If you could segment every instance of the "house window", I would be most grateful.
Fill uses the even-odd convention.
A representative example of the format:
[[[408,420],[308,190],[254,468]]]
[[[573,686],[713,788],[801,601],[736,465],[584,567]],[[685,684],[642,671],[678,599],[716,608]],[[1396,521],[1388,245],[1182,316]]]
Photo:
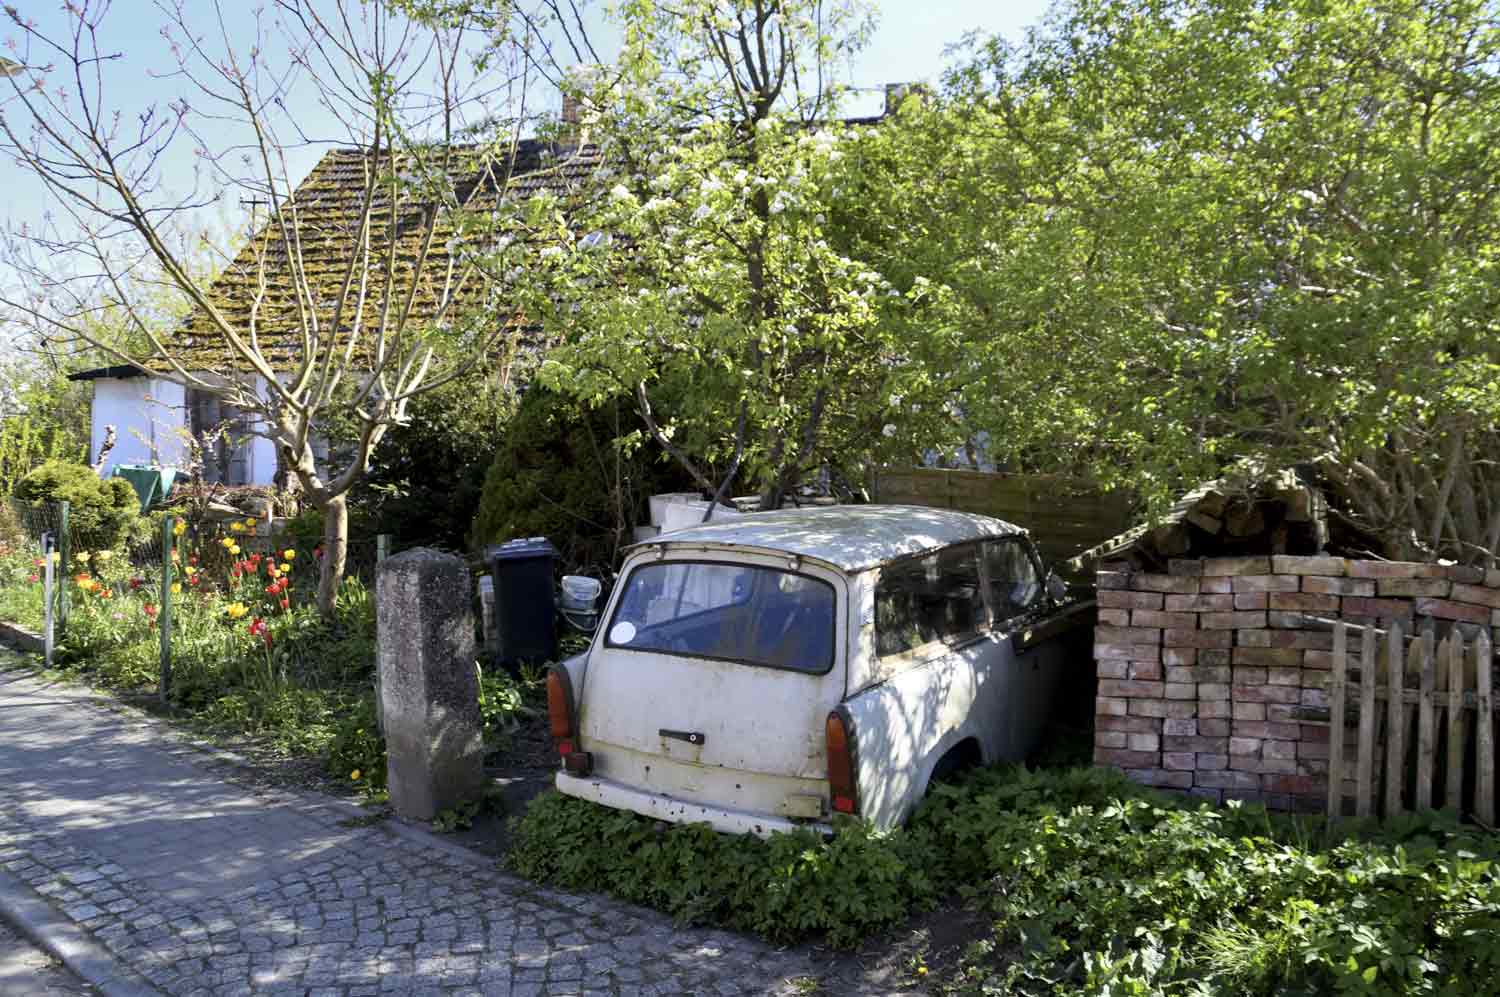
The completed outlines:
[[[189,429],[197,445],[202,448],[203,480],[211,484],[242,485],[249,483],[249,462],[250,438],[245,417],[241,410],[225,403],[217,395],[189,388],[186,401],[189,415]]]

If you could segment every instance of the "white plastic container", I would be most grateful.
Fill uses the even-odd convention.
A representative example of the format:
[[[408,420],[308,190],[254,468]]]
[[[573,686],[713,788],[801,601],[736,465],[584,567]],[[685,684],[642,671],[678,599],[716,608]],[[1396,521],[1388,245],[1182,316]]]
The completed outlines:
[[[705,521],[705,514],[711,505],[708,501],[696,498],[689,502],[673,503],[668,506],[661,528],[663,533],[698,525]],[[708,521],[717,521],[744,515],[732,507],[717,504]]]
[[[684,493],[663,493],[650,496],[648,500],[651,524],[663,529],[667,528],[664,524],[668,514],[668,510],[677,505],[701,500],[700,494],[693,492]]]
[[[566,610],[591,611],[594,607],[602,588],[601,584],[598,580],[584,576],[574,575],[564,575],[561,580],[562,597],[561,602],[562,608]]]

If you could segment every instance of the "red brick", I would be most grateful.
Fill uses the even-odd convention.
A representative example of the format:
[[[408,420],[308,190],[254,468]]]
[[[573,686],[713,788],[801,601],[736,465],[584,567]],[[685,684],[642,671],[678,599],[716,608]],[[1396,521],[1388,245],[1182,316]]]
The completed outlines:
[[[1395,598],[1411,598],[1416,597],[1447,598],[1454,587],[1448,579],[1381,579],[1376,583],[1380,597]]]
[[[1164,751],[1222,753],[1228,750],[1228,739],[1223,737],[1187,736],[1173,736],[1163,735],[1161,742]]]
[[[1360,615],[1386,619],[1398,618],[1409,619],[1412,615],[1412,603],[1402,599],[1383,599],[1350,597],[1343,600],[1343,610],[1346,615]]]
[[[1103,696],[1114,697],[1161,699],[1164,694],[1164,683],[1157,681],[1138,681],[1101,679],[1098,683],[1098,693]]]
[[[1163,679],[1163,670],[1160,662],[1131,661],[1128,665],[1128,678],[1132,680],[1159,681]]]
[[[1232,689],[1232,698],[1237,701],[1272,703],[1296,703],[1301,701],[1301,690],[1291,686],[1247,685],[1235,684]]]
[[[1229,665],[1216,666],[1198,665],[1194,666],[1195,680],[1200,683],[1219,684],[1226,684],[1232,681],[1232,669]]]
[[[1272,559],[1272,570],[1279,574],[1338,576],[1346,573],[1346,562],[1343,558],[1319,556],[1274,555]]]
[[[1229,716],[1230,710],[1230,704],[1227,695],[1220,699],[1209,699],[1204,694],[1204,685],[1200,684],[1197,715],[1200,719],[1200,725],[1206,718],[1225,718]],[[1227,686],[1223,687],[1227,690]]]
[[[1165,717],[1171,719],[1181,719],[1195,717],[1199,714],[1199,703],[1191,700],[1178,700],[1174,701],[1163,701],[1166,708]]]
[[[1179,648],[1167,647],[1162,650],[1162,663],[1168,666],[1185,666],[1194,664],[1198,661],[1199,650],[1195,648]]]
[[[1451,598],[1456,601],[1475,603],[1492,608],[1500,608],[1500,590],[1468,584],[1455,584],[1452,588]]]
[[[1195,763],[1196,770],[1203,772],[1218,772],[1228,769],[1228,755],[1223,753],[1197,753]]]
[[[1259,610],[1266,610],[1268,606],[1267,592],[1242,592],[1234,595],[1234,607],[1235,611]]]
[[[1291,760],[1295,760],[1297,756],[1297,742],[1292,740],[1268,740],[1262,745],[1262,758],[1273,758]]]
[[[1137,591],[1190,594],[1199,592],[1200,580],[1195,577],[1179,577],[1167,575],[1143,574],[1135,576],[1131,584]]]
[[[1226,683],[1220,683],[1200,682],[1198,686],[1198,697],[1200,704],[1204,706],[1213,701],[1226,701],[1230,699],[1230,685]],[[1208,716],[1207,712],[1199,715]]]
[[[1302,592],[1346,596],[1371,597],[1376,594],[1376,581],[1368,580],[1315,576],[1307,576],[1302,579]]]
[[[1300,733],[1298,724],[1273,723],[1266,721],[1234,721],[1232,732],[1234,737],[1270,739],[1292,741],[1298,738]]]
[[[1232,582],[1230,577],[1226,576],[1204,577],[1199,591],[1206,594],[1227,594],[1232,592]]]
[[[1130,677],[1130,668],[1131,664],[1128,660],[1100,659],[1096,661],[1096,677],[1107,679],[1125,679]]]
[[[1295,592],[1299,590],[1299,578],[1294,575],[1266,575],[1245,575],[1233,579],[1233,591],[1237,593],[1272,592]]]
[[[1263,666],[1255,666],[1243,665],[1233,669],[1233,682],[1244,685],[1263,685],[1267,683],[1268,669]]]
[[[1128,734],[1121,732],[1096,730],[1094,736],[1094,744],[1096,748],[1117,749],[1126,748]]]
[[[1166,682],[1165,687],[1165,698],[1169,700],[1193,700],[1197,698],[1197,686],[1193,683],[1178,683]]]
[[[1347,563],[1347,573],[1350,577],[1379,579],[1384,578],[1446,578],[1441,565],[1413,562],[1399,562],[1349,559]]]
[[[1124,698],[1101,697],[1096,697],[1095,710],[1097,717],[1115,717],[1124,716],[1127,712],[1129,700]]]
[[[1096,573],[1096,588],[1100,590],[1120,590],[1129,588],[1131,575],[1128,571],[1111,571],[1101,570]]]
[[[1097,609],[1097,624],[1112,627],[1128,627],[1130,623],[1130,611],[1123,609],[1102,609]]]
[[[1202,665],[1217,666],[1229,666],[1232,661],[1232,648],[1226,648],[1199,649],[1198,663]]]
[[[1332,634],[1328,632],[1274,629],[1264,630],[1241,630],[1236,635],[1236,644],[1242,647],[1266,647],[1329,650],[1332,646]]]
[[[1271,572],[1270,557],[1230,557],[1205,559],[1203,563],[1203,575],[1208,576],[1232,576],[1265,575]]]
[[[1264,628],[1268,625],[1265,612],[1242,611],[1225,613],[1205,613],[1200,615],[1202,629],[1217,629]]]
[[[1165,610],[1173,612],[1230,611],[1233,607],[1233,595],[1225,594],[1169,595],[1165,596]]]
[[[1204,736],[1222,737],[1229,736],[1231,732],[1231,722],[1227,719],[1209,719],[1201,718],[1197,721],[1200,734]]]
[[[1415,602],[1416,611],[1419,615],[1430,616],[1441,619],[1488,625],[1492,611],[1488,607],[1471,605],[1467,603],[1444,600],[1419,598]]]
[[[1130,700],[1130,715],[1140,717],[1163,718],[1168,715],[1167,704],[1165,700],[1157,698],[1141,698]]]
[[[1294,774],[1298,771],[1296,759],[1269,758],[1262,756],[1253,769],[1263,774]]]
[[[1102,608],[1147,609],[1161,609],[1163,604],[1163,596],[1157,593],[1145,592],[1101,590],[1096,593],[1097,604]]]
[[[1302,669],[1298,667],[1268,667],[1268,680],[1269,685],[1300,685],[1302,678]]]
[[[1155,767],[1159,760],[1159,752],[1133,751],[1125,749],[1095,749],[1095,762],[1102,765],[1114,765],[1123,768],[1138,768]]]
[[[1262,747],[1262,742],[1261,738],[1231,736],[1228,743],[1228,755],[1233,756],[1258,758]]]
[[[1166,667],[1164,679],[1169,683],[1190,683],[1194,684],[1198,681],[1196,670],[1193,666]]]
[[[1300,666],[1304,652],[1294,648],[1235,647],[1233,651],[1233,661],[1236,666],[1270,666],[1291,667]]]
[[[1308,724],[1302,724],[1299,737],[1302,743],[1328,743],[1330,736],[1330,728],[1324,725]]]
[[[1298,759],[1328,759],[1330,755],[1330,745],[1326,742],[1319,743],[1303,741],[1298,743],[1297,752]]]
[[[1198,771],[1195,781],[1197,785],[1209,788],[1255,790],[1259,788],[1259,777],[1251,774],[1225,770],[1227,771]]]
[[[1161,746],[1161,736],[1154,733],[1131,733],[1126,735],[1128,749],[1133,751],[1152,752],[1160,750]]]
[[[1196,613],[1184,612],[1166,612],[1155,610],[1133,610],[1131,614],[1131,625],[1138,628],[1196,628],[1198,624],[1198,617]]]
[[[1184,770],[1191,771],[1196,769],[1196,757],[1194,753],[1186,752],[1165,752],[1162,756],[1162,764],[1165,769],[1172,770]]]
[[[1312,593],[1284,592],[1274,592],[1269,594],[1269,607],[1273,610],[1302,612],[1335,613],[1340,609],[1340,598],[1335,596]]]
[[[1189,771],[1168,771],[1161,769],[1142,769],[1126,769],[1124,774],[1133,780],[1152,787],[1184,790],[1193,787],[1194,772]]]
[[[1168,574],[1187,577],[1194,577],[1201,576],[1203,572],[1203,567],[1201,559],[1186,559],[1174,558],[1169,560],[1168,567]]]
[[[1177,736],[1194,736],[1199,733],[1198,726],[1199,721],[1195,719],[1170,719],[1164,721],[1162,733],[1166,735]]]
[[[1267,714],[1266,703],[1235,701],[1233,705],[1233,719],[1244,721],[1265,721]]]
[[[1122,628],[1099,626],[1095,628],[1095,643],[1121,645],[1160,644],[1162,640],[1162,630],[1157,628],[1132,627]]]
[[[1104,659],[1134,661],[1158,661],[1160,656],[1160,650],[1156,645],[1142,644],[1143,645],[1127,644],[1121,645],[1095,643],[1093,650],[1093,656],[1097,659]]]
[[[1164,642],[1168,647],[1188,647],[1203,648],[1232,647],[1232,632],[1223,630],[1210,631],[1170,628],[1165,631]]]
[[[1268,775],[1262,781],[1262,787],[1266,792],[1300,794],[1311,794],[1326,790],[1326,782],[1320,778],[1302,775]]]
[[[1160,732],[1162,721],[1147,717],[1119,715],[1095,716],[1095,729],[1127,733]]]

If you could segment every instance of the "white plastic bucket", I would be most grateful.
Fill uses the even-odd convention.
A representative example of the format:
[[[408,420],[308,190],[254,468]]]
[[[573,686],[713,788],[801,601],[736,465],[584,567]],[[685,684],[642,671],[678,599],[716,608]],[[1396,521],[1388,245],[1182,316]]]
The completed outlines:
[[[598,580],[584,576],[574,575],[564,575],[561,580],[562,596],[562,607],[566,610],[588,611],[592,610],[602,588],[601,584]]]

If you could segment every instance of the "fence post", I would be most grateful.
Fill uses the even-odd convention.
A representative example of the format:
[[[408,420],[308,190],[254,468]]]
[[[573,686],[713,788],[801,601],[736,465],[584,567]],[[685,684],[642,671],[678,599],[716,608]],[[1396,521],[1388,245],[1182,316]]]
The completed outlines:
[[[58,502],[57,548],[59,552],[59,562],[57,576],[63,580],[70,576],[71,547],[70,528],[70,503],[66,500]],[[60,631],[65,632],[69,613],[69,592],[65,583],[59,587],[59,597],[57,605],[57,626]]]
[[[56,608],[54,600],[56,587],[56,574],[52,558],[54,537],[51,531],[46,531],[42,538],[42,548],[44,564],[44,661],[47,668],[52,668],[54,653],[54,619]]]
[[[174,580],[173,553],[175,517],[169,514],[163,518],[162,538],[163,542],[159,618],[160,638],[160,666],[158,695],[162,703],[166,702],[170,685],[171,662],[170,651],[171,619],[171,587]]]

